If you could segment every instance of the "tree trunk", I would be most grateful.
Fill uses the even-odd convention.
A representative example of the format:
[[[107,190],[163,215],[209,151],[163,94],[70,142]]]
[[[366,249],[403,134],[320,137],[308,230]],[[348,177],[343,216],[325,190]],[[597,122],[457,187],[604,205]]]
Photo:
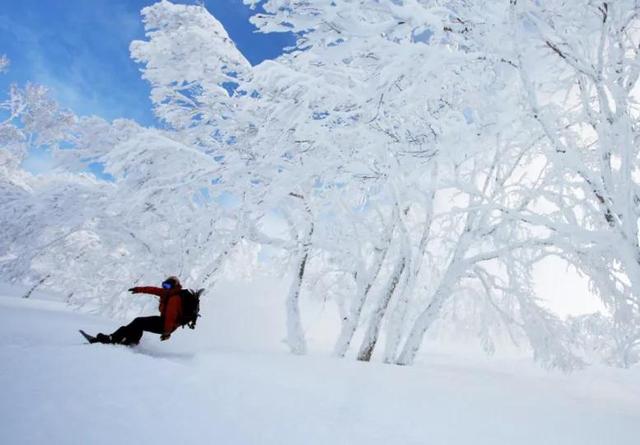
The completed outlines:
[[[411,272],[410,267],[408,267],[401,284],[398,288],[399,297],[393,310],[388,324],[387,333],[384,351],[384,363],[392,363],[395,359],[402,335],[403,331],[403,325],[405,324],[406,314],[409,306],[410,290]]]
[[[208,272],[204,276],[201,281],[203,287],[211,288],[215,284],[214,281],[215,277],[220,269],[224,263],[224,261],[239,242],[240,238],[239,237],[231,240],[222,252],[220,252],[211,265]]]
[[[371,288],[378,278],[388,252],[392,239],[395,224],[392,223],[385,239],[385,246],[377,252],[372,267],[372,272],[368,274],[364,284],[358,284],[358,294],[350,306],[349,312],[343,321],[341,327],[341,331],[334,347],[334,355],[340,357],[344,357],[350,346],[358,325],[364,305],[368,297]]]
[[[25,299],[31,298],[30,297],[34,291],[46,281],[51,275],[52,274],[47,274],[34,285],[32,286],[26,294],[21,297]]]
[[[306,354],[307,348],[304,331],[302,326],[299,303],[301,289],[310,250],[310,243],[314,230],[313,222],[311,222],[309,230],[300,248],[300,255],[296,265],[296,273],[292,282],[290,288],[286,302],[287,316],[287,333],[286,342],[293,354]]]
[[[452,288],[459,277],[460,273],[460,265],[454,260],[450,264],[446,272],[434,294],[432,299],[427,308],[423,311],[415,322],[412,329],[396,362],[398,365],[411,365],[421,345],[425,333],[432,325],[439,315],[444,304],[451,295]]]
[[[370,361],[372,354],[377,342],[382,321],[388,307],[391,299],[403,273],[406,265],[406,259],[403,255],[396,265],[390,277],[389,282],[372,316],[364,339],[358,354],[357,359],[361,361]]]

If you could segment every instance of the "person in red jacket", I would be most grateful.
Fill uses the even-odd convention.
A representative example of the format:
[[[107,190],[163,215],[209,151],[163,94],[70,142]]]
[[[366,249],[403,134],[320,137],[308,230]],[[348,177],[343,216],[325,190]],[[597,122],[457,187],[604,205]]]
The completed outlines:
[[[162,288],[147,286],[130,288],[128,292],[135,293],[142,293],[155,295],[160,298],[159,305],[160,316],[137,317],[130,324],[121,327],[109,335],[101,333],[96,335],[95,340],[100,343],[134,345],[139,343],[144,331],[159,334],[162,341],[169,339],[172,332],[176,330],[182,318],[182,306],[180,294],[182,287],[178,277],[172,276],[162,282]]]

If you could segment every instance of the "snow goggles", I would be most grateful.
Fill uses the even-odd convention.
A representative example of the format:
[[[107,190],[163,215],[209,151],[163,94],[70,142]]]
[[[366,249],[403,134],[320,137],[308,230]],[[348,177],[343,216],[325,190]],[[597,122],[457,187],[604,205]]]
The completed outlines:
[[[162,284],[162,288],[165,289],[170,289],[174,287],[172,282],[168,281],[164,281]]]

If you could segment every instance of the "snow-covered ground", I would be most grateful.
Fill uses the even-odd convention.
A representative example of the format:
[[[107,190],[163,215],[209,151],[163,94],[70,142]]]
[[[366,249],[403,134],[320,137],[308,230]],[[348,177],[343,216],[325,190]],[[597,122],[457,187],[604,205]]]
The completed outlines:
[[[241,317],[221,302],[241,299],[241,289],[226,290],[232,294],[221,296],[215,311],[208,312],[197,331],[178,330],[169,342],[159,342],[157,336],[146,335],[138,348],[84,344],[76,329],[83,328],[91,332],[113,330],[119,323],[71,311],[64,304],[42,298],[22,299],[14,295],[0,297],[0,442],[4,444],[228,444],[232,445],[383,444],[511,444],[638,444],[640,439],[640,369],[623,370],[595,367],[569,375],[545,371],[526,361],[430,353],[412,368],[338,360],[322,355],[299,357],[286,354],[283,348],[268,346],[281,332],[260,316],[260,306],[254,306],[254,314]]]

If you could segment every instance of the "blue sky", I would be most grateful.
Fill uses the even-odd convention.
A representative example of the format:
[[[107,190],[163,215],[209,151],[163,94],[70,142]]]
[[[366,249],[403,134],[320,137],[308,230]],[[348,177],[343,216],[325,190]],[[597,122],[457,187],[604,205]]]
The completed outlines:
[[[0,54],[6,54],[11,61],[8,73],[0,75],[1,96],[11,83],[36,82],[50,87],[57,100],[81,116],[95,114],[108,119],[123,117],[134,119],[144,125],[156,125],[148,96],[150,87],[140,78],[139,67],[129,57],[129,45],[132,40],[144,38],[144,34],[139,12],[145,6],[155,3],[155,0],[0,0]],[[276,56],[293,41],[291,36],[279,34],[260,35],[248,21],[253,12],[239,0],[205,0],[205,7],[221,21],[240,50],[254,64]],[[174,1],[174,3],[194,4],[194,1]]]

